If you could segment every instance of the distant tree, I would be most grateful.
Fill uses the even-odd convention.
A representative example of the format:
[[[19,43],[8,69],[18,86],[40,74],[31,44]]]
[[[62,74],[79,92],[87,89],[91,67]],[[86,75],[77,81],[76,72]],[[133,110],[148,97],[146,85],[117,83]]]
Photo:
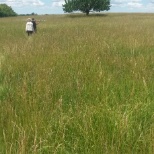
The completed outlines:
[[[106,10],[108,11],[110,8],[110,0],[65,0],[65,5],[64,3],[63,8],[64,12],[68,12],[69,13],[75,11],[80,11],[84,13],[86,13],[86,15],[90,15],[89,14],[90,11],[94,11],[98,12]]]
[[[32,12],[31,15],[37,15],[37,13]]]
[[[34,16],[35,14],[35,16],[39,14],[33,12],[30,14],[18,14],[18,16]]]
[[[5,4],[0,4],[0,17],[4,17],[15,16],[18,14],[16,13],[15,13],[11,7]]]

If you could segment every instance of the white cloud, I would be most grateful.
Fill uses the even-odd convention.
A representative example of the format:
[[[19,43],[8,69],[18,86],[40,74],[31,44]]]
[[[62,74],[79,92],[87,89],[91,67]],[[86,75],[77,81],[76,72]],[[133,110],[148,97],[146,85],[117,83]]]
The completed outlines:
[[[151,12],[153,12],[154,10],[154,1],[150,1],[152,2],[148,3],[145,9]]]
[[[54,0],[52,3],[52,7],[62,7],[62,4],[64,4],[64,0]]]
[[[134,2],[130,2],[126,5],[128,5],[128,7],[133,8],[142,8],[143,4],[141,3]]]
[[[131,11],[136,12],[154,12],[154,0],[111,0],[111,10],[113,9],[114,11],[114,8],[117,12],[121,10],[125,11],[126,9],[126,13],[128,11],[129,13],[129,11],[133,12]]]
[[[40,0],[0,0],[0,4],[4,4],[4,3],[10,6],[20,7],[23,6],[43,6],[44,4],[45,3]]]
[[[142,0],[111,0],[111,6],[116,7],[123,7],[131,9],[140,8],[144,7],[143,6]]]

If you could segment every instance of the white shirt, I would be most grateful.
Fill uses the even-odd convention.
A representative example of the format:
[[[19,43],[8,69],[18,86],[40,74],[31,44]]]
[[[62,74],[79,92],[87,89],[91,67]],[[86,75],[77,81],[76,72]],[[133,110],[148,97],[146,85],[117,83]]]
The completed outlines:
[[[26,23],[26,31],[34,31],[33,27],[33,23],[29,21],[29,22]]]

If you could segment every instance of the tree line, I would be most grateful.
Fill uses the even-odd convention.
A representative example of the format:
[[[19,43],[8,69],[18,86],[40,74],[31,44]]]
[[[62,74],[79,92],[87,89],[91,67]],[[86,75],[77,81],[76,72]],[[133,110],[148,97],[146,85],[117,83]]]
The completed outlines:
[[[6,17],[13,16],[17,16],[17,12],[16,14],[11,7],[5,4],[0,4],[0,17]]]
[[[110,0],[65,0],[65,4],[62,5],[64,13],[65,12],[66,12],[70,13],[74,11],[79,11],[85,13],[87,14],[85,15],[89,15],[90,11],[100,12],[101,11],[106,11],[104,10],[108,11],[110,8]],[[9,6],[5,4],[0,4],[0,17],[17,16],[17,12],[16,14],[13,9]],[[30,15],[34,15],[36,14],[32,14]]]

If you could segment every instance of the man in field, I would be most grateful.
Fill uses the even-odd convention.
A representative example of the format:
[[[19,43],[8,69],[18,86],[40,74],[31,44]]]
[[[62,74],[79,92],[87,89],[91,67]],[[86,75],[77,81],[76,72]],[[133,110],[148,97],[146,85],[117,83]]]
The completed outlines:
[[[32,20],[34,32],[35,34],[37,31],[37,24],[35,19],[33,17]]]

